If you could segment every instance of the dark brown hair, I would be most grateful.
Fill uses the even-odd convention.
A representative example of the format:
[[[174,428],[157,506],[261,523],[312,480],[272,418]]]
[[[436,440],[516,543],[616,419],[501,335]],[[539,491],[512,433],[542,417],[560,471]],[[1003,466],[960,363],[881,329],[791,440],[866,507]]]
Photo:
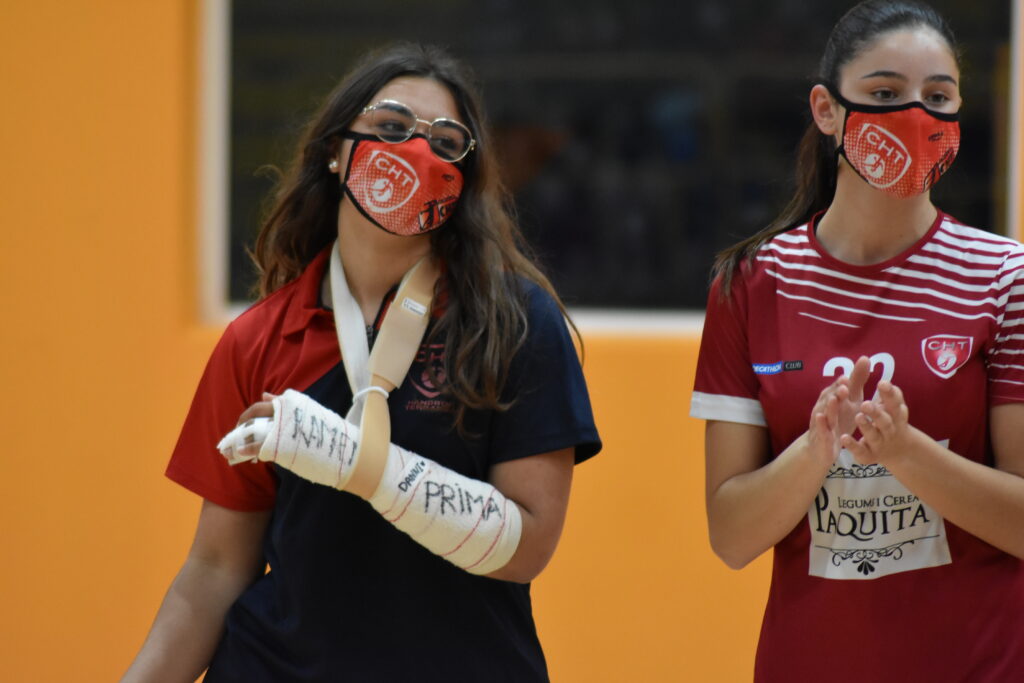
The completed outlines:
[[[367,55],[334,89],[306,127],[294,159],[279,184],[276,195],[251,253],[259,273],[259,294],[264,297],[296,278],[315,256],[336,239],[338,210],[342,195],[337,176],[328,172],[328,163],[337,149],[339,134],[347,130],[375,94],[396,77],[415,76],[436,80],[449,90],[458,106],[459,114],[477,141],[477,147],[460,163],[465,182],[458,206],[444,227],[431,233],[431,251],[444,265],[443,281],[437,286],[446,293],[446,305],[428,341],[445,344],[444,391],[455,400],[455,424],[461,432],[466,409],[505,409],[501,396],[512,358],[524,342],[527,334],[526,304],[518,280],[520,276],[543,287],[566,312],[548,280],[532,262],[513,215],[511,199],[499,176],[497,163],[474,83],[467,69],[444,50],[430,45],[399,43]]]
[[[752,260],[761,246],[777,235],[807,222],[817,213],[826,209],[834,197],[837,178],[836,146],[833,137],[822,134],[812,119],[807,127],[798,146],[795,174],[796,191],[782,211],[769,225],[750,237],[718,253],[712,269],[712,278],[722,277],[722,293],[727,296],[735,270],[746,260]],[[813,80],[838,90],[841,69],[871,45],[883,34],[897,30],[923,27],[931,29],[943,37],[959,63],[959,55],[953,33],[943,18],[930,6],[914,0],[868,0],[853,7],[833,27]]]

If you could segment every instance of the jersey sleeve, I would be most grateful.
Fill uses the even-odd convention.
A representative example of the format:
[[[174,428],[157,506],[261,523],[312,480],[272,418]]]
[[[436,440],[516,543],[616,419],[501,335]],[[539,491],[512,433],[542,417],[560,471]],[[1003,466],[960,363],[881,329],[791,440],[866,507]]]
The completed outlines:
[[[492,425],[491,464],[573,447],[577,464],[601,451],[601,443],[595,424],[586,384],[575,347],[560,309],[552,297],[540,287],[530,283],[523,283],[527,290],[528,332],[527,339],[512,361],[502,400],[513,404],[507,411],[494,411]]]
[[[247,357],[239,346],[233,326],[229,326],[213,351],[197,389],[165,474],[170,479],[208,500],[221,506],[240,511],[257,511],[271,508],[276,494],[276,478],[270,465],[262,462],[247,463],[243,466],[232,467],[215,447],[220,438],[234,427],[241,412],[257,399],[247,395],[246,386],[250,384]]]
[[[1006,272],[1003,276],[1006,282],[1007,291],[1001,317],[997,326],[995,340],[987,360],[989,399],[990,405],[1020,402],[1024,402],[1024,247],[1020,247],[1007,261],[1004,267]]]
[[[721,278],[716,278],[709,295],[698,358],[694,390],[692,395],[690,415],[695,418],[733,422],[766,427],[764,412],[758,397],[759,384],[753,370],[749,351],[747,318],[748,302],[746,288],[738,272],[727,297],[721,296]]]

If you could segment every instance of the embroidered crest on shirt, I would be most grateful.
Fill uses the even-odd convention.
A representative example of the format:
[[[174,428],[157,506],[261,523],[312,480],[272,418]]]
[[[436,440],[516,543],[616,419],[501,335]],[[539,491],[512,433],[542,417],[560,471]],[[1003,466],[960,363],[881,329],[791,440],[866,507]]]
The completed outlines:
[[[433,383],[428,368],[432,370],[439,383],[443,385],[445,378],[444,362],[445,356],[445,348],[443,344],[423,344],[419,349],[413,365],[408,376],[410,382],[421,397],[408,401],[405,410],[435,412],[449,411],[453,408],[451,401],[441,397],[441,387]]]
[[[844,448],[826,477],[818,494],[810,507],[808,518],[810,528],[809,575],[830,579],[853,580],[873,579],[891,574],[951,563],[943,518],[909,491],[884,467],[877,464],[859,465]]]
[[[945,335],[933,335],[922,340],[921,345],[922,356],[927,367],[940,378],[947,379],[953,376],[957,370],[969,360],[973,347],[973,337],[943,334]]]

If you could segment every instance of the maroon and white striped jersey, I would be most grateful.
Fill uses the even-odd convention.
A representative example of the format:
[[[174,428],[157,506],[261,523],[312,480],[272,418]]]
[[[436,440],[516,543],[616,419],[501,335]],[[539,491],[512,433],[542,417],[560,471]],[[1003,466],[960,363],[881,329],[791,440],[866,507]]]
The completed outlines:
[[[858,356],[870,357],[873,371],[865,392],[870,397],[883,377],[903,390],[912,424],[962,457],[992,465],[987,419],[991,405],[1024,401],[1024,247],[1015,241],[966,226],[941,212],[927,234],[909,249],[884,263],[857,267],[832,258],[816,240],[811,222],[776,236],[736,273],[728,298],[715,283],[710,294],[691,408],[692,417],[767,426],[773,458],[805,431],[818,394],[838,375],[850,372]],[[881,466],[858,466],[845,451],[823,482],[805,520],[775,547],[773,580],[757,657],[758,681],[804,680],[814,672],[831,680],[1009,680],[1024,667],[1024,563],[948,523]]]

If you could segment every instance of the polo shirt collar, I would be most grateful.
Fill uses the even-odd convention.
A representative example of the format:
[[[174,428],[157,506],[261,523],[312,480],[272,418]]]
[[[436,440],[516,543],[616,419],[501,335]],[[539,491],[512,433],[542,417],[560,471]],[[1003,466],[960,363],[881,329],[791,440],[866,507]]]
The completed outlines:
[[[290,335],[306,329],[313,318],[320,315],[327,315],[331,313],[321,306],[320,297],[321,284],[327,267],[333,242],[317,254],[303,271],[295,283],[296,290],[290,302],[283,325],[282,331],[283,335]]]

